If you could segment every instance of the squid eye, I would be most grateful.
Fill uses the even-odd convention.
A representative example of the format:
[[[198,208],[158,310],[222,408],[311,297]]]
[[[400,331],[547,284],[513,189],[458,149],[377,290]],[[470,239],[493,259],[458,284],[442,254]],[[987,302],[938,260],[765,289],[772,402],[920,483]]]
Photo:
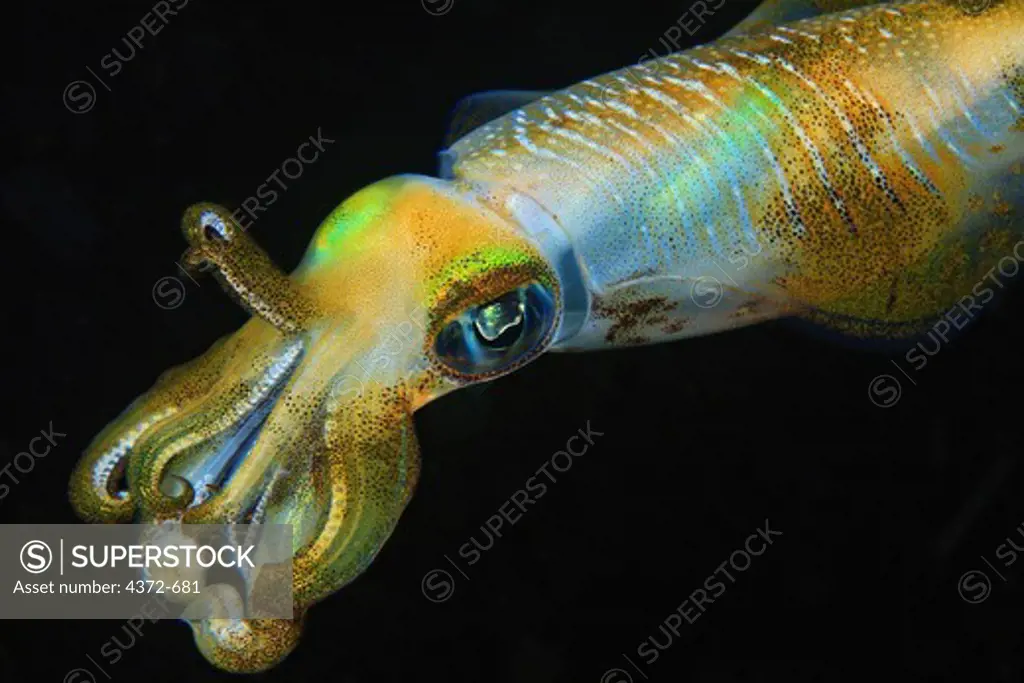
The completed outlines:
[[[471,308],[449,323],[440,333],[435,342],[435,353],[443,363],[458,373],[476,375],[494,373],[525,361],[539,350],[552,327],[555,309],[551,293],[538,283],[532,283],[509,292],[485,304]]]

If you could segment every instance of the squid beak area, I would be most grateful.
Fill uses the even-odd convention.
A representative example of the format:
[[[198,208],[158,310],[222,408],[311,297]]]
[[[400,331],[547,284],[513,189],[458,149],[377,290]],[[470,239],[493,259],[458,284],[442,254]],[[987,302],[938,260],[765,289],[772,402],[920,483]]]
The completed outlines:
[[[383,391],[370,395],[351,396],[336,387],[327,399],[322,434],[323,442],[309,472],[297,473],[272,483],[264,518],[267,523],[289,523],[301,531],[293,537],[292,579],[294,620],[216,619],[191,622],[197,647],[212,665],[232,673],[254,673],[267,670],[282,661],[298,644],[307,609],[357,578],[367,569],[391,535],[414,490],[419,472],[419,455],[410,408],[399,391]]]
[[[195,363],[192,372],[217,367],[221,373],[202,394],[182,403],[174,399],[197,381],[191,373],[178,371],[159,389],[146,396],[104,435],[82,461],[72,486],[79,509],[100,522],[177,520],[185,524],[281,524],[290,526],[292,537],[291,575],[293,619],[210,619],[190,622],[199,651],[216,667],[241,674],[270,669],[297,646],[306,610],[357,578],[368,568],[390,536],[413,493],[419,474],[419,452],[412,416],[414,406],[407,386],[391,377],[365,378],[343,370],[327,375],[321,361],[340,340],[280,337],[256,325],[239,331],[247,345],[230,340],[209,351],[215,356],[233,348],[235,356]],[[111,484],[121,471],[121,491]],[[146,406],[155,406],[157,413],[139,412]],[[166,416],[159,406],[174,406]]]

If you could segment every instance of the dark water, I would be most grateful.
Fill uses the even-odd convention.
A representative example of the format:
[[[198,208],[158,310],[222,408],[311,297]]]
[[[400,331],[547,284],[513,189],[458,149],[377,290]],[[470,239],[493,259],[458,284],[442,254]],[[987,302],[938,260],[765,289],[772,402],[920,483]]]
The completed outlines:
[[[890,355],[849,348],[782,323],[645,349],[547,357],[485,389],[452,394],[416,415],[425,468],[415,498],[377,561],[358,581],[312,610],[303,644],[281,667],[254,680],[372,682],[427,680],[490,682],[844,680],[1020,681],[1024,670],[1020,607],[1024,561],[1008,566],[995,551],[1023,520],[1020,417],[1022,289],[1010,282],[1008,297],[918,368],[901,348]],[[651,49],[664,54],[662,38],[685,15],[682,47],[717,37],[751,7],[727,2],[701,25],[683,3],[494,2],[459,0],[442,16],[431,16],[417,0],[388,3],[217,3],[192,0],[116,69],[108,57],[152,5],[28,4],[6,8],[7,43],[21,59],[7,63],[3,83],[4,328],[7,332],[1,468],[48,424],[68,435],[0,500],[2,522],[75,522],[66,498],[67,475],[87,442],[165,368],[196,356],[246,318],[210,280],[185,284],[184,299],[172,310],[155,305],[153,290],[185,248],[177,225],[183,207],[203,199],[237,207],[316,131],[335,141],[259,215],[250,231],[286,270],[296,265],[315,226],[344,197],[374,180],[398,172],[433,173],[444,120],[459,96],[494,88],[553,89],[635,61]],[[199,656],[184,625],[163,621],[131,639],[119,621],[0,621],[0,681],[58,681],[77,666],[121,682],[227,680]],[[493,545],[480,529],[574,433],[589,424],[600,436]],[[730,580],[719,569],[765,522],[781,535]],[[960,597],[959,578],[975,568],[989,573],[992,593],[976,605]],[[96,88],[91,110],[73,114],[61,101],[66,84],[78,79]],[[450,573],[455,591],[439,604],[424,598],[422,579],[436,568]],[[705,586],[719,596],[700,611],[689,596]],[[69,92],[70,108],[85,108],[88,89]],[[488,550],[459,554],[471,538]],[[693,622],[669,616],[679,607]]]

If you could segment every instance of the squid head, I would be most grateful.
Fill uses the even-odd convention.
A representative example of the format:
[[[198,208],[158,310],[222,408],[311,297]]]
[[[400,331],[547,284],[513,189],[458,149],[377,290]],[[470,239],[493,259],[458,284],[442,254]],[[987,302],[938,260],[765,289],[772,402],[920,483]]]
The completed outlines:
[[[216,619],[190,622],[200,651],[219,668],[236,672],[257,672],[275,665],[295,647],[307,608],[349,583],[368,567],[393,530],[414,489],[421,464],[411,414],[426,403],[460,387],[501,376],[534,359],[554,342],[563,316],[559,278],[550,261],[513,218],[456,184],[417,176],[398,176],[373,184],[345,200],[319,227],[299,267],[289,275],[280,271],[223,208],[207,203],[188,208],[182,224],[189,245],[183,263],[196,271],[210,271],[252,316],[236,333],[218,341],[199,358],[165,373],[92,442],[73,473],[70,491],[73,507],[84,520],[95,522],[265,523],[291,525],[294,620]]]

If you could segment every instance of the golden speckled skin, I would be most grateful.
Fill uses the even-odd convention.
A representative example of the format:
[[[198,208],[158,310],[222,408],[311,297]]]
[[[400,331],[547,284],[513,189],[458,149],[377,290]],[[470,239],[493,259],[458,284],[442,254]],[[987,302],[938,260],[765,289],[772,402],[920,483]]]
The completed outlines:
[[[183,220],[189,267],[211,271],[253,318],[189,364],[171,370],[94,439],[73,474],[69,497],[81,518],[94,522],[179,520],[185,523],[282,523],[293,527],[294,620],[210,620],[191,623],[199,649],[214,665],[232,672],[256,672],[274,666],[297,645],[306,609],[361,575],[387,540],[414,490],[420,466],[412,415],[421,406],[457,388],[512,372],[545,351],[650,343],[722,330],[784,315],[802,315],[857,334],[906,334],[962,298],[997,259],[1012,254],[1020,228],[1024,151],[1024,0],[894,3],[777,26],[776,20],[863,3],[774,0],[717,43],[595,78],[538,100],[478,128],[451,146],[452,179],[399,176],[373,184],[347,199],[322,223],[295,273],[282,274],[221,207],[205,204],[189,208]],[[504,295],[536,287],[551,298],[536,339],[490,364],[466,365],[497,351],[451,352],[445,334]],[[721,276],[721,306],[702,307],[696,286]]]

